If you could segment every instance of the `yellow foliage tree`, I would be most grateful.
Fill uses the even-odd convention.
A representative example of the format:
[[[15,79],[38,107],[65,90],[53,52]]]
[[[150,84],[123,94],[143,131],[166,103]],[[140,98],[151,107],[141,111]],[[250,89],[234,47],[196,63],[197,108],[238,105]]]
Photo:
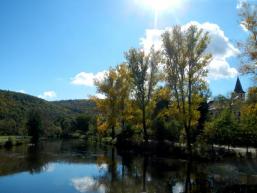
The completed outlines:
[[[180,120],[185,130],[188,151],[191,153],[191,130],[194,126],[199,117],[198,109],[202,98],[201,95],[202,91],[207,89],[205,78],[207,74],[206,66],[207,66],[211,59],[211,55],[205,53],[205,51],[209,42],[209,37],[207,33],[203,33],[203,30],[199,29],[196,26],[192,25],[187,29],[183,31],[180,26],[175,26],[172,31],[168,31],[163,34],[163,44],[165,59],[165,66],[166,80],[167,84],[172,92],[172,101],[176,102],[176,107],[178,110]]]
[[[130,119],[129,115],[131,110],[130,105],[129,97],[131,85],[130,82],[130,76],[128,68],[125,64],[119,64],[116,68],[112,68],[107,72],[102,80],[96,80],[95,83],[98,93],[104,95],[105,99],[100,99],[96,97],[93,97],[93,101],[94,100],[99,113],[98,120],[98,131],[102,134],[106,134],[108,129],[111,129],[111,135],[113,140],[116,134],[114,129],[117,127],[125,128],[125,123]]]

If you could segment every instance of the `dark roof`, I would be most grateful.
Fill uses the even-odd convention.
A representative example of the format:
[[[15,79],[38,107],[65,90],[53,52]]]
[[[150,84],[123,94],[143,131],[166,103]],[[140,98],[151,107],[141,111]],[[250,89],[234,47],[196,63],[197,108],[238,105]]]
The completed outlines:
[[[236,93],[245,93],[245,91],[243,91],[241,83],[239,77],[237,77],[237,79],[234,91]]]

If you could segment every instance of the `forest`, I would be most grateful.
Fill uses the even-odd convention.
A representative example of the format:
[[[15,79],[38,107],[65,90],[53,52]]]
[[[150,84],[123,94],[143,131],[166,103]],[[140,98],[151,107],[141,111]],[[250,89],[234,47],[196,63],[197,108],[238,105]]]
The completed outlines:
[[[69,137],[73,134],[79,136],[79,133],[86,133],[83,131],[87,131],[88,120],[96,114],[94,101],[86,100],[78,100],[56,101],[50,102],[36,97],[21,93],[9,91],[0,90],[0,135],[27,136],[29,131],[28,126],[29,120],[36,120],[36,122],[40,122],[39,127],[41,137],[55,138],[64,137]],[[78,128],[78,132],[76,133],[77,128]],[[83,127],[86,125],[86,128]]]

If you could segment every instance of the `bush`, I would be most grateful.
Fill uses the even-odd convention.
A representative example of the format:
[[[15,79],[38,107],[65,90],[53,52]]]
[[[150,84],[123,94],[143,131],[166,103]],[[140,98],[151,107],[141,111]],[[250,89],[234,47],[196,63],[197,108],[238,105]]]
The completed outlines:
[[[7,147],[11,147],[16,144],[16,142],[15,137],[8,137],[8,139],[5,143],[4,146]]]

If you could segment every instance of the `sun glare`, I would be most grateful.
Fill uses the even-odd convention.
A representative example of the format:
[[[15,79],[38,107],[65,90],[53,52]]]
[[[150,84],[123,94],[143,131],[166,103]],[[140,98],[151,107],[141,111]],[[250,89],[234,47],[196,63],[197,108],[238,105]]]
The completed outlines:
[[[145,7],[150,8],[157,12],[168,11],[168,10],[172,10],[179,7],[181,4],[182,0],[136,0]]]
[[[156,28],[158,27],[159,17],[162,13],[167,12],[173,12],[177,10],[182,7],[182,6],[185,2],[185,0],[134,0],[136,4],[145,9],[149,9],[149,10],[153,11],[154,15],[154,28]]]

